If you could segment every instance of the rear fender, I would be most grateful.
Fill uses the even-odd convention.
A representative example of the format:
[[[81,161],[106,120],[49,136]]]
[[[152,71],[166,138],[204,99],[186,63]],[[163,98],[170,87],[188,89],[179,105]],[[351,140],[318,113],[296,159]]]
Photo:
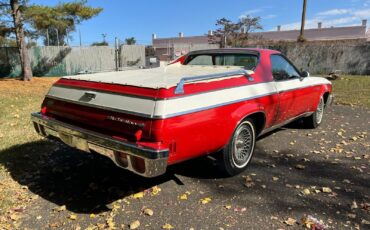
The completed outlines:
[[[232,132],[234,132],[234,131],[239,124],[248,117],[258,113],[262,113],[264,116],[264,124],[255,124],[259,126],[259,131],[261,131],[264,129],[266,121],[266,115],[264,111],[265,111],[263,105],[259,103],[248,103],[244,105],[239,107],[239,108],[232,112],[231,116],[232,118],[233,123],[232,124],[233,128]],[[230,138],[232,134],[233,133],[230,133]]]

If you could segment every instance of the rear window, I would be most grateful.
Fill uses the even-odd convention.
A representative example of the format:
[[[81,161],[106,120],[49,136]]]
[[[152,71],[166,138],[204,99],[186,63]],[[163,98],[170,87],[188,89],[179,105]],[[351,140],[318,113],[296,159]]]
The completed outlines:
[[[258,63],[258,56],[253,54],[234,54],[223,53],[219,54],[199,54],[189,55],[186,60],[185,59],[184,65],[207,65],[228,66],[240,66],[245,68],[251,70],[255,69]]]

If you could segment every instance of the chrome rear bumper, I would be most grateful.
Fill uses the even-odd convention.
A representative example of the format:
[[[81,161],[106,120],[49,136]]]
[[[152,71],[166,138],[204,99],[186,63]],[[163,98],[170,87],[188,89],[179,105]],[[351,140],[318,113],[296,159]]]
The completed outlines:
[[[145,177],[153,177],[161,175],[166,172],[168,156],[169,152],[168,149],[156,149],[137,145],[137,144],[115,139],[109,136],[84,129],[62,122],[56,120],[40,113],[31,113],[31,119],[37,132],[44,137],[54,137],[62,141],[72,147],[88,152],[94,151],[108,157],[118,166],[129,170]]]

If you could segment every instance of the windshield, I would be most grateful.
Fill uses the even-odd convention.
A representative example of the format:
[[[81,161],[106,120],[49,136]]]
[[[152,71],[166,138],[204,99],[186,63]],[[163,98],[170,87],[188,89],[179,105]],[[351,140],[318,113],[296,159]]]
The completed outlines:
[[[218,53],[216,54],[199,54],[189,55],[186,59],[184,63],[184,65],[207,65],[216,66],[214,65],[221,66],[241,66],[249,70],[254,70],[256,67],[258,63],[258,56],[253,54],[236,54],[222,53]]]

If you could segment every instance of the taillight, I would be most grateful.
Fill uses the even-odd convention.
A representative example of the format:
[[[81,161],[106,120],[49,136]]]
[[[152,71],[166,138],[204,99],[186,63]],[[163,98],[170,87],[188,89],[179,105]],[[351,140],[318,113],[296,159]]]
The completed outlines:
[[[136,141],[140,141],[142,137],[143,131],[141,130],[139,130],[135,132]]]
[[[45,115],[47,111],[47,107],[45,106],[43,106],[41,110],[41,114]]]

